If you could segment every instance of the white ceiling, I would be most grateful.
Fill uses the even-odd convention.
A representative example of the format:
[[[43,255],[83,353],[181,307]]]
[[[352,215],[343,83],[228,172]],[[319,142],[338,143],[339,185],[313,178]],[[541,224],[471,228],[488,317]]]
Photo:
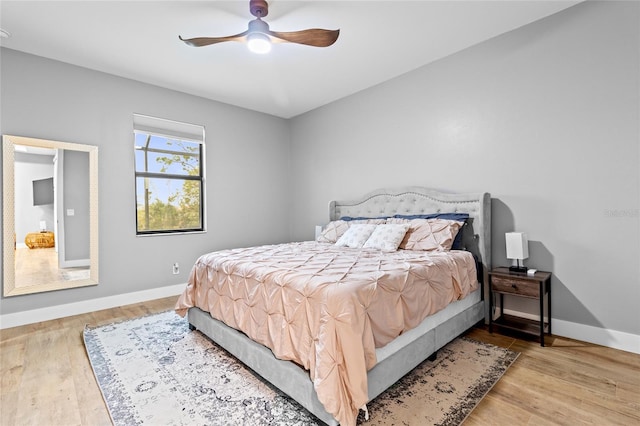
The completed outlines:
[[[276,44],[268,55],[251,54],[243,44],[234,42],[196,48],[183,44],[177,37],[222,36],[243,32],[253,16],[249,15],[248,0],[222,1],[2,1],[0,5],[0,28],[11,33],[11,38],[0,38],[1,46],[208,98],[285,118],[290,118],[377,84],[495,36],[543,18],[575,4],[579,1],[319,1],[292,1],[274,0],[269,3],[269,15],[264,19],[274,31],[292,31],[309,28],[341,29],[340,37],[332,47],[319,48],[290,44]]]

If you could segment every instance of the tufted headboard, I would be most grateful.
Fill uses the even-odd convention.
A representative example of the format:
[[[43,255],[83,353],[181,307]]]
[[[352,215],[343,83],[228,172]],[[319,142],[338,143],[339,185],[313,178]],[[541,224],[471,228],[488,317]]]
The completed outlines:
[[[388,217],[397,214],[407,215],[437,213],[469,213],[469,219],[462,230],[463,234],[462,238],[464,249],[471,252],[476,256],[483,267],[483,279],[491,266],[491,205],[489,193],[444,193],[432,189],[420,187],[402,187],[400,188],[380,189],[367,194],[356,200],[330,202],[330,220],[337,220],[344,216],[373,218],[380,217]]]

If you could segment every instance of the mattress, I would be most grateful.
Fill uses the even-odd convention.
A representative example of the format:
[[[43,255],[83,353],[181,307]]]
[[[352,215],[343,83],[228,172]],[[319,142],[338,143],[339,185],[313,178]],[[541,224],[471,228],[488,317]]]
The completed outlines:
[[[201,256],[194,266],[187,287],[177,303],[176,311],[183,316],[191,306],[196,306],[272,350],[277,358],[294,361],[308,370],[319,399],[329,413],[345,425],[354,424],[358,409],[367,402],[367,372],[390,347],[386,348],[398,335],[407,334],[429,316],[435,314],[451,303],[463,299],[478,288],[474,258],[470,253],[462,251],[428,252],[401,250],[391,253],[374,250],[345,248],[313,241],[218,251]]]

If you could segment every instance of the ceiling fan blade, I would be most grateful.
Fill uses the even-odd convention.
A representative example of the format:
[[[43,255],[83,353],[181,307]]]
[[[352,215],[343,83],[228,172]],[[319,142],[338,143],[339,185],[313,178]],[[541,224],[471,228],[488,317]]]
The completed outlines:
[[[312,29],[290,32],[281,32],[269,31],[268,34],[273,37],[288,42],[318,47],[326,47],[332,45],[338,38],[340,30]]]
[[[184,39],[179,35],[179,39],[189,46],[196,47],[200,47],[218,43],[222,42],[233,41],[243,41],[249,31],[248,30],[241,33],[235,35],[223,37],[201,37],[188,39]]]

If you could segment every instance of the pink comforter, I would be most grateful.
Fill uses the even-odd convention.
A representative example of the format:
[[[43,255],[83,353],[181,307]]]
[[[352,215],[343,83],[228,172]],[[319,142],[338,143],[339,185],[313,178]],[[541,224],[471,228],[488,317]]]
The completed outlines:
[[[197,306],[228,325],[242,331],[252,339],[270,348],[276,357],[296,362],[309,371],[320,402],[343,426],[355,425],[358,409],[367,403],[367,373],[376,363],[375,348],[384,346],[403,332],[416,326],[426,317],[444,308],[451,302],[463,298],[478,287],[475,264],[472,254],[463,251],[431,252],[401,250],[391,253],[368,249],[354,249],[313,242],[285,244],[219,251],[201,256],[193,267],[187,287],[177,302],[176,311],[183,317],[189,307]]]

